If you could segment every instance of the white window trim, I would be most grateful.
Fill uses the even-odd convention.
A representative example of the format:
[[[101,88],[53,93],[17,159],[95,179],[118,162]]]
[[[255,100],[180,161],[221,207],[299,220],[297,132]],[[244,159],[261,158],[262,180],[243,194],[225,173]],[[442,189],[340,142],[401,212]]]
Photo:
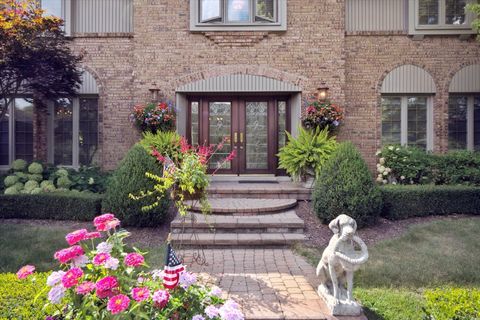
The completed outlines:
[[[267,23],[210,23],[206,22],[202,23],[200,20],[200,0],[190,0],[190,31],[287,31],[287,0],[278,0],[276,8],[277,22]]]
[[[473,13],[469,12],[466,12],[466,20],[465,24],[461,25],[445,24],[446,4],[445,0],[439,0],[439,23],[435,25],[423,25],[419,24],[419,0],[409,0],[409,34],[414,35],[425,35],[458,34],[473,34],[477,33],[473,30],[471,25],[475,17]],[[469,0],[468,2],[473,2],[473,0]]]
[[[413,94],[406,95],[384,95],[384,97],[401,97],[401,105],[400,138],[400,144],[404,146],[408,146],[408,97],[424,96],[425,95]],[[427,113],[426,117],[427,121],[426,128],[426,151],[432,151],[434,145],[433,122],[434,119],[433,114],[433,96],[427,96]]]

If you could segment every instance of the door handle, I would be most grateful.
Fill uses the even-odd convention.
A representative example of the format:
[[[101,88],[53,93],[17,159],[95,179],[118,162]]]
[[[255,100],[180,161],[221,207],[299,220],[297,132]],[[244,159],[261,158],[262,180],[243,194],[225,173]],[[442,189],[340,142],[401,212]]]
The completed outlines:
[[[240,132],[240,143],[243,144],[244,140],[244,133],[242,132]]]
[[[238,142],[238,133],[236,132],[234,132],[234,144],[237,144]]]

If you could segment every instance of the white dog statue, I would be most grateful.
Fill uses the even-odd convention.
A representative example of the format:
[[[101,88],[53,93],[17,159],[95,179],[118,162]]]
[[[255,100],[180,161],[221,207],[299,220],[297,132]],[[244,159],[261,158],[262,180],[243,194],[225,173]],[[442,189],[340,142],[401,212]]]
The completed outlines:
[[[329,223],[329,227],[334,233],[328,245],[324,251],[317,267],[316,273],[319,278],[321,283],[318,288],[318,293],[325,301],[332,314],[332,315],[357,316],[362,314],[362,307],[354,300],[352,295],[353,287],[353,276],[355,271],[368,260],[368,249],[364,242],[355,234],[357,227],[356,221],[352,218],[346,215],[342,214]],[[360,251],[355,249],[359,247]]]

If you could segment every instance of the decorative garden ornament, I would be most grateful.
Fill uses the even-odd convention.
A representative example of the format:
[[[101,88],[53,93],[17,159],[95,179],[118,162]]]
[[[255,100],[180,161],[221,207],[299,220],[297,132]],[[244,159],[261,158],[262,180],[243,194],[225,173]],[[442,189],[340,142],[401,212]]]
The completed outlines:
[[[324,251],[317,267],[316,272],[320,279],[321,283],[318,288],[318,293],[325,301],[332,315],[357,316],[362,314],[362,307],[353,298],[353,276],[355,271],[368,260],[368,250],[366,245],[355,233],[358,225],[354,219],[344,214],[342,214],[329,223],[329,227],[334,233],[328,245]],[[355,249],[359,247],[360,251]]]

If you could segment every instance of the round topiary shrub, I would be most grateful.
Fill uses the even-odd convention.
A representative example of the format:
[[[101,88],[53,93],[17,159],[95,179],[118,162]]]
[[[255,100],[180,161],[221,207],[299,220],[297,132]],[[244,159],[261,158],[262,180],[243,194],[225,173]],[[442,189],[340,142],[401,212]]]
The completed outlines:
[[[136,143],[129,151],[109,180],[102,206],[102,210],[106,212],[114,212],[122,222],[122,225],[139,226],[156,226],[164,222],[168,212],[169,206],[169,202],[167,199],[161,200],[158,206],[149,211],[142,211],[142,207],[153,203],[155,199],[151,197],[142,199],[137,201],[129,198],[129,193],[137,194],[141,191],[153,190],[154,182],[145,176],[146,171],[158,175],[162,176],[162,169],[159,163],[140,145]]]
[[[38,188],[39,186],[38,182],[33,180],[30,180],[26,182],[24,186],[24,190],[30,193],[33,189]]]
[[[11,165],[11,168],[15,171],[24,171],[27,167],[27,162],[25,160],[21,159],[16,159],[18,160],[13,161]]]
[[[28,167],[28,172],[31,174],[40,174],[40,176],[43,172],[43,167],[40,163],[34,162],[32,162]]]
[[[15,175],[10,175],[12,176],[7,176],[4,180],[4,184],[6,188],[13,186],[18,182],[19,182],[19,177]]]
[[[8,187],[4,192],[5,195],[14,195],[19,194],[19,192],[15,186],[10,186],[12,187]]]
[[[372,175],[365,162],[356,148],[351,142],[346,142],[341,144],[332,156],[325,164],[316,183],[312,197],[314,210],[323,223],[327,223],[341,214],[346,214],[355,219],[359,227],[373,223],[382,210],[382,200],[381,193],[377,185],[374,183]]]
[[[67,177],[69,176],[62,176],[58,178],[57,183],[57,187],[60,188],[69,189],[72,184],[72,181]]]

